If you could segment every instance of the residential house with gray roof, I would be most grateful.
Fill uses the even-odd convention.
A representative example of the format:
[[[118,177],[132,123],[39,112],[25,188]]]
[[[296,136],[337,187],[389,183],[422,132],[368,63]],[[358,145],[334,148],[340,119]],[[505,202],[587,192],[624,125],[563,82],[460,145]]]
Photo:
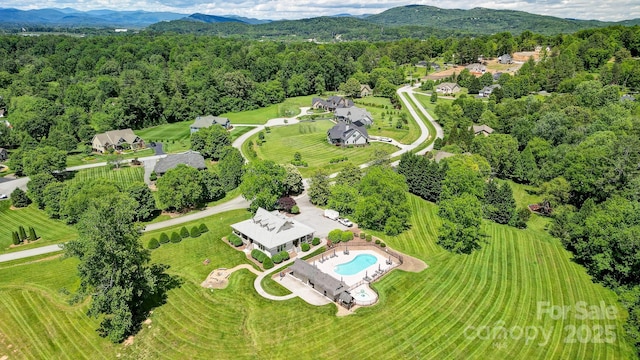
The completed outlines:
[[[339,122],[352,123],[358,126],[367,126],[373,124],[373,118],[371,114],[365,109],[353,106],[348,108],[339,108],[334,111],[335,119]]]
[[[291,251],[302,244],[311,242],[313,238],[314,229],[295,220],[280,214],[276,211],[270,212],[262,208],[258,208],[256,214],[250,219],[237,223],[231,225],[234,234],[238,236],[247,245],[251,245],[255,248],[260,250],[271,257],[281,251]]]
[[[154,168],[154,172],[158,175],[162,175],[168,171],[176,167],[180,164],[182,164],[201,170],[206,169],[205,159],[199,152],[191,151],[191,150],[186,152],[178,154],[171,154],[159,159],[156,163]]]
[[[327,137],[330,144],[338,146],[363,146],[369,144],[369,137],[366,128],[354,124],[350,124],[343,122],[338,122],[337,124],[327,131]]]
[[[321,98],[316,97],[312,99],[312,108],[317,109],[323,109],[329,111],[334,111],[339,108],[346,108],[353,107],[354,105],[353,101],[349,99],[339,96],[331,96],[325,100]]]
[[[208,128],[216,124],[228,129],[232,126],[229,119],[224,117],[218,117],[209,115],[207,116],[200,116],[196,118],[194,122],[190,127],[190,132],[193,133],[198,131],[203,128]]]

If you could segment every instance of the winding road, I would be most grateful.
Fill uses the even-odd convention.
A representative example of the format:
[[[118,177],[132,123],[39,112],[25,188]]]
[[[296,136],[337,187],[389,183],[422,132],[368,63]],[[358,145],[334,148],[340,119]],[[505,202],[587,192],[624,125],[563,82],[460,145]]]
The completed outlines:
[[[413,105],[414,103],[421,114],[428,119],[435,128],[437,138],[443,138],[443,131],[441,127],[415,97],[413,92],[416,87],[406,86],[397,89],[397,94],[418,125],[421,131],[419,138],[409,145],[401,145],[399,150],[389,155],[391,159],[413,150],[432,138],[427,126],[419,115]],[[249,203],[241,195],[224,203],[207,208],[202,211],[147,225],[144,231],[152,231],[208,217],[222,212],[239,209],[245,209],[249,207]],[[294,117],[292,118],[279,118],[271,119],[262,125],[237,124],[233,126],[251,126],[255,128],[239,137],[231,145],[241,151],[242,144],[255,134],[261,131],[267,126],[281,126],[294,124],[300,121]],[[57,252],[62,250],[61,245],[49,245],[41,247],[0,255],[0,263],[44,254]],[[0,183],[0,193],[9,194],[18,187],[26,190],[26,185],[29,180],[28,176],[18,179]],[[66,171],[74,171],[96,167],[107,166],[106,162],[69,167]],[[167,155],[155,155],[138,159],[146,164],[153,164],[158,159]],[[433,149],[433,143],[416,153],[421,155]],[[306,114],[310,107],[302,107],[301,112],[298,116]],[[359,165],[362,169],[371,165],[371,162]],[[412,100],[413,104],[404,97],[407,96]],[[308,183],[308,179],[304,179],[305,187]],[[329,175],[334,178],[337,173]],[[391,164],[398,164],[398,160]],[[131,160],[122,160],[126,163]]]

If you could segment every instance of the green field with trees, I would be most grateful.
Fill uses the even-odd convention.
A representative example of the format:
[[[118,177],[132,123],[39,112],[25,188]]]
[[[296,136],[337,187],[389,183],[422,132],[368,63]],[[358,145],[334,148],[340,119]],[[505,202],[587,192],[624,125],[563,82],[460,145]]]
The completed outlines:
[[[320,168],[330,173],[338,171],[348,163],[359,164],[374,160],[374,154],[383,153],[389,154],[397,150],[393,145],[379,143],[372,143],[365,147],[342,148],[334,146],[328,143],[325,133],[335,124],[329,121],[314,121],[285,126],[273,127],[269,133],[264,132],[264,142],[259,146],[255,145],[259,138],[259,134],[253,136],[243,145],[243,152],[247,155],[246,149],[252,148],[259,159],[272,160],[281,164],[290,163],[294,158],[294,153],[299,152],[302,157],[302,161],[306,162],[308,166],[297,167],[304,177],[308,177]],[[331,163],[332,158],[340,161]]]
[[[11,201],[0,201],[0,217],[2,220],[2,226],[0,226],[0,247],[5,251],[16,251],[63,242],[73,239],[77,236],[77,232],[74,228],[67,225],[62,222],[50,218],[34,204],[24,208],[14,209],[10,209]],[[18,230],[19,226],[27,228],[30,226],[35,229],[40,240],[32,244],[23,245],[10,249],[9,246],[12,242],[12,237],[11,233]]]

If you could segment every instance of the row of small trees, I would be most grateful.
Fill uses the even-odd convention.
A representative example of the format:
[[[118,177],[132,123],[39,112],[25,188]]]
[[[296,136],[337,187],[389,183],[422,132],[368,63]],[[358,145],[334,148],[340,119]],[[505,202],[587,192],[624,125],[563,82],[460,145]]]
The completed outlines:
[[[12,232],[12,241],[14,245],[18,245],[22,243],[26,240],[30,241],[34,241],[38,239],[37,235],[34,228],[33,227],[29,227],[29,232],[28,236],[27,234],[24,227],[20,225],[18,231],[16,231]]]
[[[182,227],[179,232],[175,231],[169,235],[164,232],[160,234],[159,239],[155,238],[155,237],[150,240],[148,244],[148,249],[154,249],[159,248],[161,244],[165,244],[170,242],[175,243],[181,242],[182,240],[190,237],[194,238],[198,237],[202,234],[208,232],[209,230],[205,223],[203,223],[198,226],[193,226],[190,231],[186,227]]]

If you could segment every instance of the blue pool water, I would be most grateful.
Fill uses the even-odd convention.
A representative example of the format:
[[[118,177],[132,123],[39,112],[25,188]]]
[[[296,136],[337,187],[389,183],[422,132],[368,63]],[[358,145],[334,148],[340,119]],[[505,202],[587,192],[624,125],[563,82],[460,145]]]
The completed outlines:
[[[352,260],[346,263],[340,264],[335,267],[334,270],[337,274],[342,275],[352,275],[356,274],[361,271],[376,263],[378,259],[374,256],[369,254],[359,254]]]

